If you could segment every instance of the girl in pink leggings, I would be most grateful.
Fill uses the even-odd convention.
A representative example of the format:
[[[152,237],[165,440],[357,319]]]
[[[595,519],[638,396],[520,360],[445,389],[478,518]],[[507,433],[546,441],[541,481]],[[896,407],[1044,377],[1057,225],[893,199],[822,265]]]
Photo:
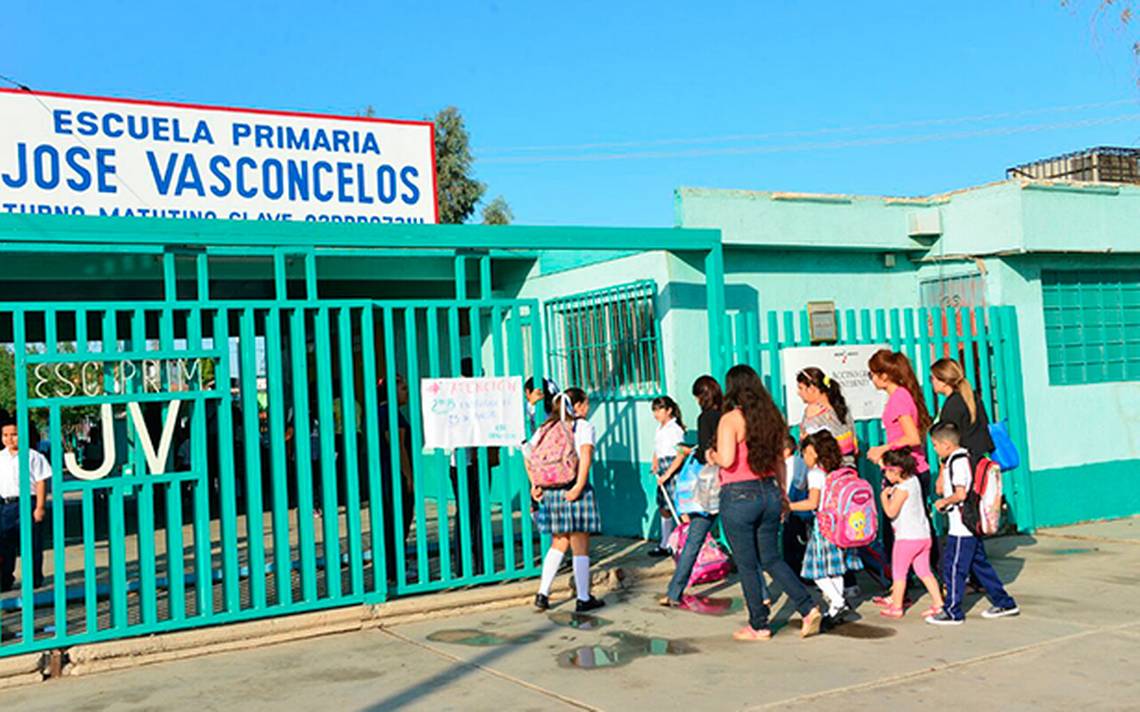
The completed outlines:
[[[917,463],[909,453],[903,450],[895,450],[884,453],[881,462],[884,474],[891,485],[881,491],[881,502],[886,515],[891,518],[894,535],[892,558],[893,583],[890,598],[874,600],[882,607],[880,614],[888,618],[901,618],[904,614],[904,604],[908,573],[912,566],[916,575],[922,582],[932,598],[932,606],[922,617],[936,614],[943,609],[943,601],[938,583],[930,567],[931,532],[924,508],[921,486],[917,477]]]

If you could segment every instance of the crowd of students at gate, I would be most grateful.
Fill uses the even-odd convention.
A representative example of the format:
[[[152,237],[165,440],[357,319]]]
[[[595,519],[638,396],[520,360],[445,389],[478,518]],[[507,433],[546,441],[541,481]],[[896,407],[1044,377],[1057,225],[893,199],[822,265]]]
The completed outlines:
[[[797,374],[798,393],[806,406],[797,441],[756,371],[742,364],[729,369],[722,385],[708,374],[697,379],[691,391],[700,406],[695,443],[688,445],[680,407],[672,397],[656,398],[651,405],[658,424],[652,460],[661,515],[661,539],[650,555],[675,557],[677,569],[659,603],[667,607],[687,607],[686,588],[724,557],[710,533],[719,516],[737,569],[748,612],[748,623],[732,636],[743,641],[768,640],[771,593],[764,575],[770,577],[802,617],[801,637],[850,621],[860,593],[853,573],[865,569],[883,590],[871,598],[883,618],[900,619],[914,603],[907,592],[912,571],[930,596],[921,615],[930,625],[958,625],[964,621],[963,599],[968,585],[984,590],[992,604],[981,616],[990,620],[1018,615],[1019,609],[988,560],[981,535],[992,532],[979,524],[979,479],[992,475],[998,485],[1001,471],[988,457],[995,447],[985,406],[956,361],[942,358],[930,367],[932,389],[946,400],[933,419],[909,359],[904,354],[881,349],[869,360],[869,379],[888,396],[882,416],[885,443],[861,453],[852,418],[837,380],[815,367]],[[601,520],[588,473],[594,457],[594,431],[585,418],[590,404],[586,393],[574,387],[560,393],[548,380],[540,385],[528,381],[526,390],[535,433],[527,445],[525,459],[540,529],[552,536],[534,606],[549,609],[551,587],[567,550],[572,550],[577,611],[590,611],[605,604],[590,594],[589,535],[601,533]],[[871,486],[854,469],[860,454],[880,469],[883,482],[876,502]],[[944,513],[948,524],[945,542],[938,542],[932,517]],[[925,457],[928,437],[939,458],[933,469]],[[882,548],[876,530],[879,508],[891,524],[882,528]],[[693,473],[683,495],[678,490],[679,472]],[[817,605],[808,585],[813,582],[823,596]]]

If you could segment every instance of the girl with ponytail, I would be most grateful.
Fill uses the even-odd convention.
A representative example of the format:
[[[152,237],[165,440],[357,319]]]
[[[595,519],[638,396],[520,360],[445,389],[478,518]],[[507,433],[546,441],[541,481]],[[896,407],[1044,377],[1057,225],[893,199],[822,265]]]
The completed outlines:
[[[939,423],[951,423],[956,426],[961,438],[961,445],[969,451],[972,468],[976,466],[979,460],[990,453],[995,448],[989,432],[989,420],[980,396],[976,393],[967,379],[961,366],[957,361],[944,357],[932,364],[930,371],[931,383],[935,392],[946,397],[938,419]]]
[[[805,404],[804,416],[800,426],[800,436],[804,437],[822,431],[829,432],[838,443],[842,457],[844,466],[855,467],[858,446],[854,430],[854,423],[843,395],[838,381],[825,374],[820,368],[808,367],[799,372],[796,377],[798,394]]]
[[[874,353],[868,364],[872,383],[889,395],[882,417],[882,422],[886,435],[886,444],[872,448],[868,451],[867,458],[881,467],[885,453],[892,451],[902,451],[911,455],[915,463],[924,505],[923,510],[929,520],[929,510],[925,505],[929,501],[931,493],[931,471],[925,455],[925,437],[932,423],[922,392],[910,362],[905,354],[884,349]],[[883,546],[888,551],[892,551],[894,538],[892,528],[883,529]],[[938,547],[936,543],[931,550],[930,559],[936,566],[938,559]]]
[[[918,474],[929,473],[929,467],[924,453],[925,436],[932,424],[932,419],[927,409],[923,394],[909,360],[904,354],[883,349],[874,353],[868,364],[872,383],[888,394],[888,400],[882,418],[883,425],[886,432],[887,442],[868,451],[868,458],[876,463],[880,463],[884,453],[890,450],[908,450],[916,460]]]

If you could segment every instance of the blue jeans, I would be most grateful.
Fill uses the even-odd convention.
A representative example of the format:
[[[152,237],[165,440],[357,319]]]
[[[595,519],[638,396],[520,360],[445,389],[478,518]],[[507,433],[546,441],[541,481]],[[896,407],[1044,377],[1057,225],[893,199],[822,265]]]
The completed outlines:
[[[799,578],[782,558],[778,542],[782,516],[782,493],[774,479],[729,483],[721,488],[720,511],[738,570],[749,614],[749,623],[754,630],[767,629],[770,612],[760,586],[760,567],[771,576],[801,614],[806,616],[814,607],[813,599]]]
[[[715,522],[717,515],[690,514],[686,542],[678,559],[675,572],[667,588],[667,596],[674,601],[680,601],[687,586],[700,550]],[[763,599],[767,600],[771,597],[762,574],[759,579]]]

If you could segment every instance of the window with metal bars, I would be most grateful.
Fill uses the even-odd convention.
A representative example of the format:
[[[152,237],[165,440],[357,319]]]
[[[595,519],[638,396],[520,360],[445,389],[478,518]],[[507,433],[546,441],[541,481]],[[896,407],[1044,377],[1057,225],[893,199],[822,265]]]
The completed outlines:
[[[1042,272],[1042,288],[1046,342],[1050,384],[1061,385],[1125,381],[1140,381],[1140,270],[1068,271]]]
[[[573,295],[545,302],[549,366],[555,381],[562,387],[578,386],[595,396],[636,397],[654,397],[664,392],[660,331],[654,307],[656,285],[651,279]]]

